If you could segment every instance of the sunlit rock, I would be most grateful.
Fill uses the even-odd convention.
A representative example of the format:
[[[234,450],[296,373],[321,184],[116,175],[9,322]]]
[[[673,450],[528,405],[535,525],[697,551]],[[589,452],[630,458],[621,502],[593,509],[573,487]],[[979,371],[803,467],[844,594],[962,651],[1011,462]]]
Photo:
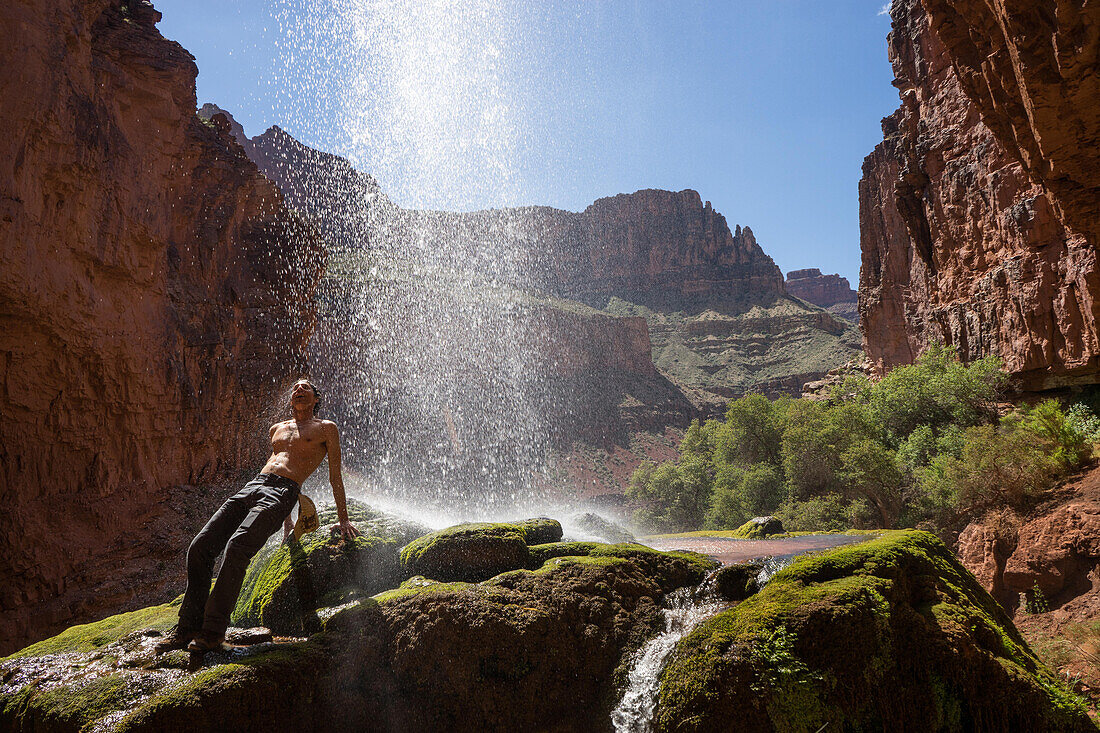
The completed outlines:
[[[406,575],[423,575],[439,581],[473,581],[484,580],[500,573],[527,567],[531,561],[527,544],[541,544],[558,540],[562,535],[561,525],[556,520],[539,518],[512,523],[472,523],[459,525],[425,535],[411,542],[401,550],[401,565]]]
[[[755,595],[706,621],[680,643],[663,674],[655,721],[657,731],[725,731],[734,719],[743,730],[910,730],[1007,730],[1096,731],[1084,705],[1058,677],[1040,663],[1002,609],[938,539],[929,534],[912,530],[893,532],[864,543],[801,558],[779,572]]]

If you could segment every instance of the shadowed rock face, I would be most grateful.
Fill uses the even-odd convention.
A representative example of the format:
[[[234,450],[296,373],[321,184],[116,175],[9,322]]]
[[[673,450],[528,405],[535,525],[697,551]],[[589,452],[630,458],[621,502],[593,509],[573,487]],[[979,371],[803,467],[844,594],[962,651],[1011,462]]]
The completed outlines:
[[[265,435],[261,415],[279,401],[276,390],[298,374],[313,316],[311,297],[322,267],[309,227],[283,209],[280,195],[231,139],[225,119],[206,124],[196,117],[193,57],[155,30],[159,14],[144,2],[13,0],[0,9],[0,33],[11,41],[0,48],[0,94],[9,102],[0,111],[0,304],[0,476],[6,504],[0,515],[0,654],[99,612],[145,604],[179,583],[187,537],[225,493],[211,488],[261,460]]]
[[[989,4],[972,0],[904,0],[894,3],[889,49],[903,105],[883,122],[884,140],[865,161],[860,186],[861,249],[860,313],[866,351],[880,370],[909,362],[933,340],[955,345],[966,360],[997,353],[1025,390],[1096,381],[1098,355],[1096,294],[1100,291],[1096,260],[1098,189],[1096,161],[1100,106],[1096,106],[1098,9],[1074,3]]]

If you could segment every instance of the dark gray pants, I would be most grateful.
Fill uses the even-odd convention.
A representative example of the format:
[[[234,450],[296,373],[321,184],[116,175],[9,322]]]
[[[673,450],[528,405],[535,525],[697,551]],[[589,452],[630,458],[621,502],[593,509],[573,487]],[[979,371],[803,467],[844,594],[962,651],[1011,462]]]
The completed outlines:
[[[282,524],[292,510],[300,491],[299,485],[291,479],[273,474],[261,473],[222,505],[193,540],[187,552],[187,586],[179,614],[179,630],[189,632],[201,630],[224,636],[250,560]],[[215,561],[224,549],[225,556],[214,589],[209,589]]]

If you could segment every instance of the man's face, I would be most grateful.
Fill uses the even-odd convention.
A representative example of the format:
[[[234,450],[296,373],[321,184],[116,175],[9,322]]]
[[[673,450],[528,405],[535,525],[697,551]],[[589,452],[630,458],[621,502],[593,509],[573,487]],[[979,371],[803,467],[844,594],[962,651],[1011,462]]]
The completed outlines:
[[[292,389],[290,401],[291,406],[295,408],[306,409],[314,407],[317,402],[315,391],[308,381],[304,380],[299,380],[294,385]]]

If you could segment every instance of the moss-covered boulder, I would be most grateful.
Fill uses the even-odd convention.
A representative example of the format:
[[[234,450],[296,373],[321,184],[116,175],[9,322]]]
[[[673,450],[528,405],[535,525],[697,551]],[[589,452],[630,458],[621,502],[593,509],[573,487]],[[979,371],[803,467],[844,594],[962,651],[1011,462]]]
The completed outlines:
[[[634,535],[627,530],[597,514],[588,512],[575,515],[570,519],[570,525],[581,533],[585,538],[592,538],[611,543],[631,543],[636,541]]]
[[[200,730],[269,732],[430,730],[471,731],[518,729],[557,731],[603,729],[616,698],[615,671],[660,623],[659,603],[668,592],[700,582],[714,563],[694,553],[663,553],[637,546],[592,546],[582,555],[556,555],[536,569],[507,572],[482,583],[442,583],[423,577],[409,578],[398,588],[347,604],[324,617],[323,630],[305,641],[268,643],[207,657],[206,666],[194,674],[185,673],[186,652],[151,656],[156,637],[137,631],[88,652],[0,660],[0,730],[41,733],[82,729],[122,731],[127,733]],[[130,620],[105,621],[100,630],[126,628]]]
[[[763,516],[750,519],[734,531],[731,536],[742,539],[765,539],[771,536],[785,533],[781,520],[773,516]]]
[[[500,573],[528,567],[531,563],[528,545],[556,541],[562,537],[561,525],[555,519],[538,518],[518,522],[500,523],[469,523],[459,525],[425,535],[414,540],[401,550],[401,565],[406,575],[421,575],[440,581],[458,581],[475,582],[488,579]]]
[[[715,591],[721,598],[733,602],[739,602],[755,594],[759,589],[758,578],[764,566],[761,562],[749,561],[734,564],[722,568],[714,574],[710,581]]]
[[[655,724],[657,731],[726,731],[734,719],[742,729],[766,731],[866,730],[995,731],[1095,731],[1082,702],[1036,659],[1006,614],[938,539],[924,532],[901,530],[861,544],[802,558],[775,575],[761,591],[705,622],[680,642],[662,675]]]
[[[231,621],[238,626],[265,626],[278,635],[303,635],[319,630],[322,623],[316,610],[367,596],[398,585],[407,574],[402,571],[399,561],[399,549],[411,540],[428,532],[422,525],[378,512],[363,504],[349,501],[349,519],[361,534],[352,541],[344,540],[339,531],[334,508],[328,507],[319,512],[320,529],[295,541],[269,543],[251,562]]]

